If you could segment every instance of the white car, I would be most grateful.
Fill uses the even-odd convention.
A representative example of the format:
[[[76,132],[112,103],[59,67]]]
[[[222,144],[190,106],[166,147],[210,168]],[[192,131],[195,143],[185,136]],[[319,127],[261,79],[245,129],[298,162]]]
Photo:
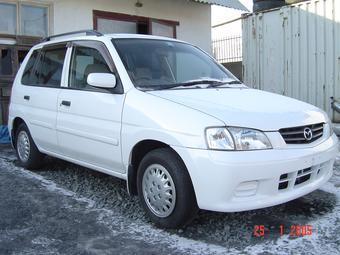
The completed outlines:
[[[53,156],[126,180],[129,193],[139,196],[142,205],[153,222],[164,228],[177,228],[189,223],[199,209],[223,212],[235,212],[263,208],[283,203],[305,195],[319,188],[331,177],[335,158],[338,152],[338,141],[332,130],[330,120],[323,111],[313,106],[290,98],[253,89],[244,85],[206,53],[191,44],[168,38],[137,35],[102,35],[94,31],[87,31],[85,36],[77,33],[50,37],[32,48],[17,74],[12,91],[9,116],[9,127],[13,145],[22,166],[29,169],[41,167],[43,155]]]

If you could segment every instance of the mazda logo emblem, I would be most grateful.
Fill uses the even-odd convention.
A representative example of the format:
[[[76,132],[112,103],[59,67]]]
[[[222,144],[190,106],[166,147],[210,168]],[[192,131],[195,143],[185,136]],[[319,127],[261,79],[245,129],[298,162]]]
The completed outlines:
[[[308,141],[312,140],[313,136],[313,133],[311,129],[309,128],[305,128],[304,131],[304,138]]]

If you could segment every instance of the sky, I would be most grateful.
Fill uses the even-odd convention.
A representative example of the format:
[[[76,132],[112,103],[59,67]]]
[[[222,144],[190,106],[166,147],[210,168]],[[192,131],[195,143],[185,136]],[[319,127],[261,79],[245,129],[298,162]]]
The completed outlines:
[[[243,13],[245,12],[237,10],[219,6],[212,6],[212,25],[214,25],[222,23],[226,21],[234,19],[238,17]],[[253,4],[253,0],[239,0],[241,3],[251,11],[252,11]]]

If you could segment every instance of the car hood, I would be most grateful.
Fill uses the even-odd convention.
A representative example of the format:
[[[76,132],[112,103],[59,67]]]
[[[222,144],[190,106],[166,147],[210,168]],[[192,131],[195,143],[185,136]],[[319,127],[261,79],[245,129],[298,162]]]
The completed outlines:
[[[178,103],[212,116],[222,121],[228,126],[248,127],[265,131],[276,131],[282,128],[308,125],[317,123],[326,122],[327,118],[324,112],[318,108],[306,103],[287,97],[263,91],[247,88],[220,88],[216,89],[189,89],[167,90],[151,91],[147,93]]]

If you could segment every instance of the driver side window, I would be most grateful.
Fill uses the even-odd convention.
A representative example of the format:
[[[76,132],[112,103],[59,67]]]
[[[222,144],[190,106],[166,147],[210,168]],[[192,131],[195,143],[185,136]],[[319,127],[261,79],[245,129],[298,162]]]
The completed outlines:
[[[69,87],[77,89],[85,89],[89,87],[87,80],[88,75],[92,73],[112,73],[108,65],[99,50],[93,48],[81,46],[74,46],[71,59],[70,72]]]

